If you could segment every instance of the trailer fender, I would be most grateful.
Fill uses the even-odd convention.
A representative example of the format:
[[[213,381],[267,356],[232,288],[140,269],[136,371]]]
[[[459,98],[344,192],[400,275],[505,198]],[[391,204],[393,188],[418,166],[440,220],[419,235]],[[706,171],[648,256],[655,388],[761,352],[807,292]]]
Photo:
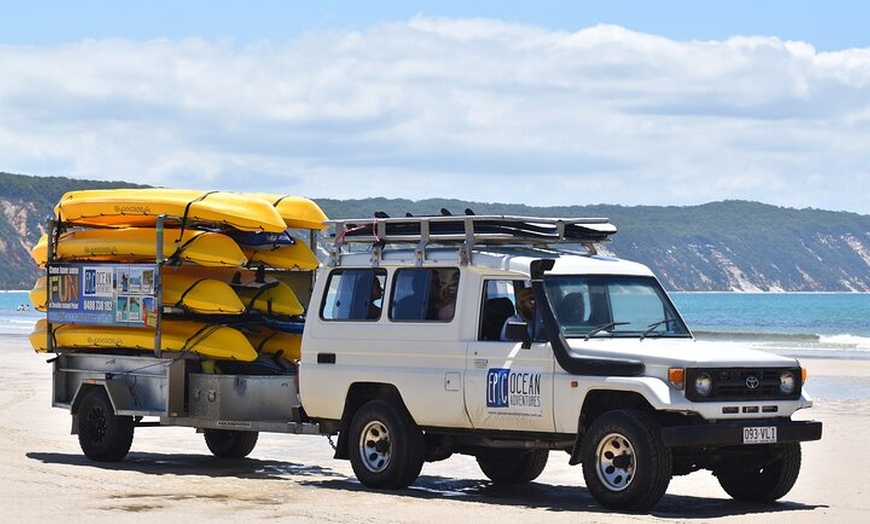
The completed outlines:
[[[85,393],[94,388],[100,388],[105,390],[113,409],[115,415],[127,415],[134,416],[140,413],[134,410],[138,404],[135,397],[127,386],[119,381],[99,379],[89,379],[80,383],[73,397],[70,410],[72,417],[72,423],[71,434],[78,434],[78,413],[81,401]]]

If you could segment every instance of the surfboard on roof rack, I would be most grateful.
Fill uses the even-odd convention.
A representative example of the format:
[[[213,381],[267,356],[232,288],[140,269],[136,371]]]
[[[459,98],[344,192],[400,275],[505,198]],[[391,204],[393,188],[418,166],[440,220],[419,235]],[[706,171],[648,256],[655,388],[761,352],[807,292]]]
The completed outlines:
[[[603,242],[618,229],[605,218],[579,218],[565,219],[496,215],[441,215],[441,216],[332,220],[326,223],[335,227],[335,239],[337,243],[360,242],[379,243],[404,242],[462,243],[469,241],[478,244],[544,243],[580,243]]]

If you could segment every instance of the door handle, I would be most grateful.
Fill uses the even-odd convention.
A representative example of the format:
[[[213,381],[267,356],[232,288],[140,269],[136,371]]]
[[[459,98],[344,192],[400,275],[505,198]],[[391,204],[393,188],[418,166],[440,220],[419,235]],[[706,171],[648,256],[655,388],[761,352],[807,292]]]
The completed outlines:
[[[486,359],[475,359],[474,362],[474,366],[477,368],[481,369],[485,369],[488,365],[488,360]]]

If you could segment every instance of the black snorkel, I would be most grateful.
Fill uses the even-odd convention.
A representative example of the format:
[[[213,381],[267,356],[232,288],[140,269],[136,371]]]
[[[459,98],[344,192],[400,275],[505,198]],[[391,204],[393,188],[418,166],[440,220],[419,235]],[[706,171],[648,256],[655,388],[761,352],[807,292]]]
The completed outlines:
[[[544,273],[554,268],[555,260],[551,259],[539,259],[530,263],[531,285],[535,295],[536,307],[541,317],[546,335],[558,364],[568,373],[574,375],[601,376],[643,376],[645,369],[643,362],[635,359],[621,359],[617,358],[581,356],[574,354],[562,333],[544,285],[543,278]]]

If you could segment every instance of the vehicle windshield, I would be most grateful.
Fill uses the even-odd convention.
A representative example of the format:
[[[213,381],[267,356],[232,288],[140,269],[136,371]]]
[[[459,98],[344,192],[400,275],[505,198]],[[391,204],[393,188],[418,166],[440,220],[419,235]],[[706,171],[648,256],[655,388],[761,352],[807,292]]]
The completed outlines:
[[[548,275],[544,280],[546,289],[562,332],[566,338],[631,337],[689,337],[690,332],[662,288],[654,278],[638,276],[598,275]]]

